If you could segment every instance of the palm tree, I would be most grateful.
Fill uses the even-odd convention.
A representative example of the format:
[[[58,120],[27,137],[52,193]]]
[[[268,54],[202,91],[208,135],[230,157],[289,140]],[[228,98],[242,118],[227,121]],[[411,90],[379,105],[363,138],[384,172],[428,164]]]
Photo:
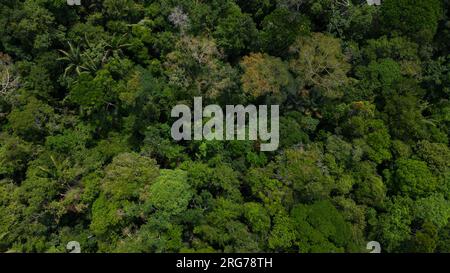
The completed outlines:
[[[78,75],[80,74],[84,71],[89,70],[86,66],[83,66],[82,54],[80,49],[79,46],[75,47],[69,42],[68,41],[69,47],[69,51],[59,50],[64,56],[57,59],[61,61],[65,61],[69,63],[69,64],[65,69],[64,76],[65,78],[68,72],[75,71]]]
[[[113,34],[113,36],[110,41],[106,43],[105,48],[106,51],[102,59],[102,63],[105,63],[107,58],[111,55],[117,54],[119,55],[123,55],[123,53],[122,49],[124,49],[132,45],[128,43],[124,43],[127,35],[127,33],[126,33],[120,36]]]
[[[59,50],[64,56],[57,59],[68,63],[64,73],[65,78],[69,72],[75,71],[78,75],[86,71],[95,73],[99,68],[99,67],[107,62],[108,57],[116,54],[123,55],[123,49],[130,46],[131,44],[124,43],[127,34],[121,35],[123,36],[114,35],[109,42],[101,41],[96,44],[91,44],[87,37],[85,35],[85,49],[81,50],[79,46],[74,46],[69,42],[69,51]]]

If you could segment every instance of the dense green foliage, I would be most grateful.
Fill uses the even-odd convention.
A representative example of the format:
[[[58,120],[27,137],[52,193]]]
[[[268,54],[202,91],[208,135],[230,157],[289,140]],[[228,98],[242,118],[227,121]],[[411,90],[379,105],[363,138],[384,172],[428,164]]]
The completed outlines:
[[[366,252],[367,241],[379,241],[385,252],[450,252],[450,0],[382,0],[382,6],[368,6],[365,1],[303,0],[81,0],[82,6],[68,6],[65,0],[1,0],[0,9],[0,252],[65,252],[68,241],[79,241],[83,252]],[[192,105],[194,96],[202,96],[205,104],[280,104],[280,148],[274,152],[260,152],[258,141],[174,141],[170,135],[172,106],[182,103]]]

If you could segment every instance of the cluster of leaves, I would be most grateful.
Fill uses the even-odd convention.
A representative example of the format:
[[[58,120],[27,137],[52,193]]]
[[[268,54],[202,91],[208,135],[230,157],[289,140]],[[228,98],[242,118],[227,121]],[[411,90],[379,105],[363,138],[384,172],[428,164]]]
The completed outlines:
[[[65,252],[68,241],[79,241],[83,252],[365,252],[366,242],[376,240],[386,252],[450,252],[450,2],[446,0],[383,0],[381,6],[368,6],[365,1],[333,0],[217,0],[205,1],[183,0],[82,0],[82,6],[68,6],[65,0],[1,0],[0,9],[0,252]],[[181,103],[192,105],[194,96],[202,96],[205,104],[280,104],[280,148],[274,152],[260,152],[258,141],[205,141],[175,142],[170,135],[172,107]]]

